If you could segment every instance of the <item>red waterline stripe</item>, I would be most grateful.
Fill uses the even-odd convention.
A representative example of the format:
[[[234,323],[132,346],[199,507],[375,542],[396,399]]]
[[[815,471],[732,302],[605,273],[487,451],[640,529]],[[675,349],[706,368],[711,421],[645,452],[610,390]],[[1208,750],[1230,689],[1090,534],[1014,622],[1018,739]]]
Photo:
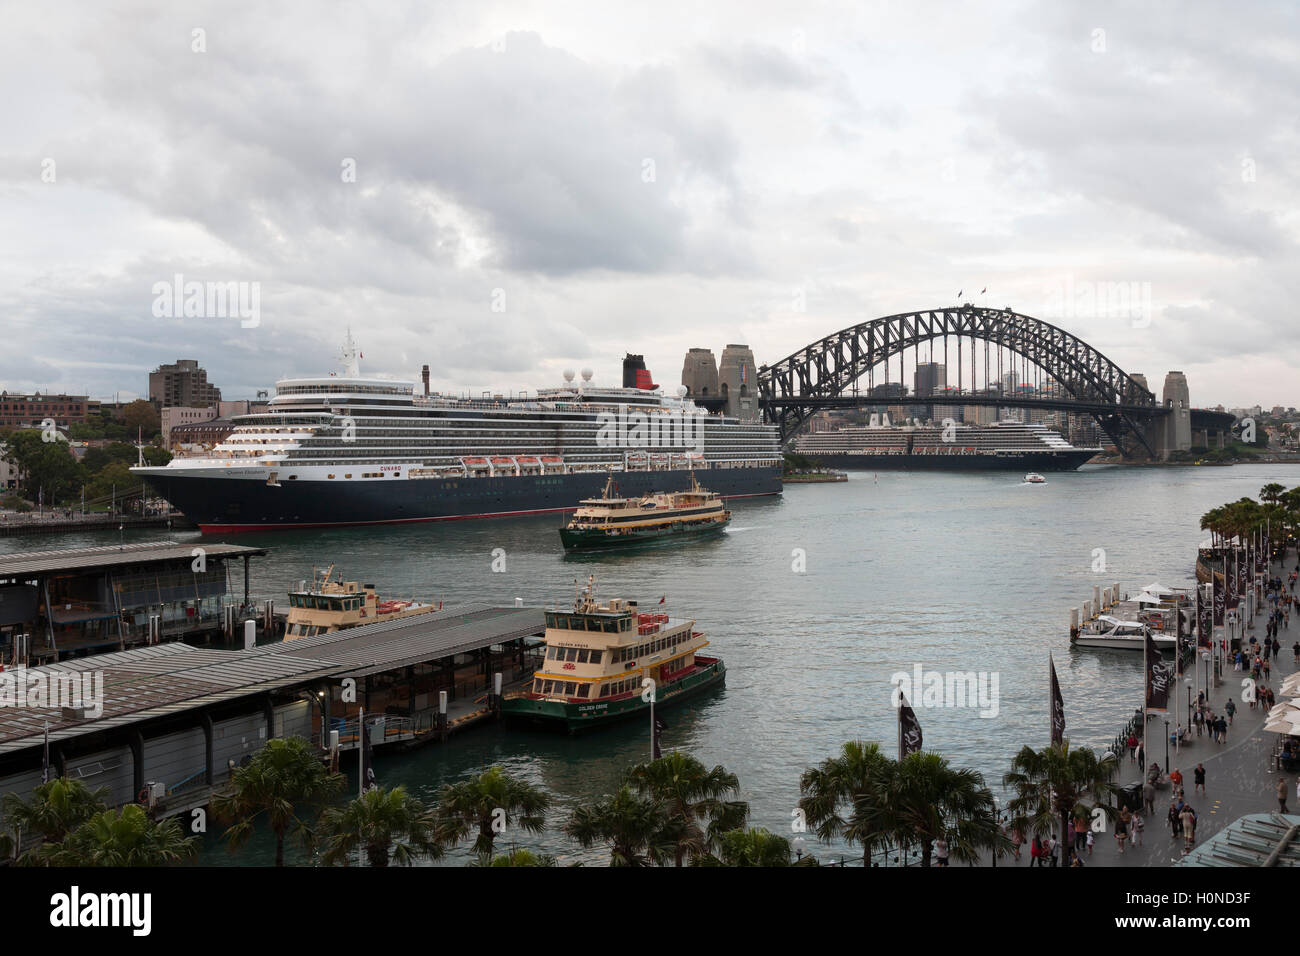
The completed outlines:
[[[384,519],[373,521],[257,524],[253,525],[199,524],[199,530],[204,534],[229,534],[262,531],[377,525],[409,523],[419,523],[501,517],[524,516],[575,511],[575,507],[532,510],[400,519]],[[735,498],[765,497],[781,494],[781,491],[740,495],[722,496],[724,501]]]

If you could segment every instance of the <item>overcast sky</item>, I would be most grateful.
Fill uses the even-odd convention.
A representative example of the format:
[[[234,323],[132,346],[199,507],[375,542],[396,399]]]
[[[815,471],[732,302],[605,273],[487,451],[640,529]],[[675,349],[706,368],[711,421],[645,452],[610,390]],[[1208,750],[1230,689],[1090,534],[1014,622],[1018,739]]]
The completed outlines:
[[[955,304],[957,292],[1060,324],[1157,388],[1168,368],[1187,371],[1193,405],[1300,405],[1297,240],[1300,229],[1300,33],[1296,3],[934,3],[600,2],[150,3],[117,1],[10,6],[0,36],[0,316],[0,387],[143,394],[149,369],[180,357],[197,358],[228,398],[248,397],[280,376],[328,372],[349,324],[365,355],[364,372],[414,378],[428,362],[436,389],[506,390],[556,384],[564,367],[595,369],[597,381],[617,382],[624,351],[643,352],[657,381],[676,387],[686,349],[744,342],[767,364],[836,329],[890,313]],[[246,329],[237,317],[156,315],[156,282],[257,282],[260,322]]]

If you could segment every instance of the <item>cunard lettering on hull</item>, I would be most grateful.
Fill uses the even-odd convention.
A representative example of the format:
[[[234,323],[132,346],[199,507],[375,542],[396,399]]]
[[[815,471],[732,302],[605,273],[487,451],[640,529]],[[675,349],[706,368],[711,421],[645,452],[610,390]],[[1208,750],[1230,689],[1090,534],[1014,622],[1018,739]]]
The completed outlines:
[[[266,410],[236,418],[233,432],[215,445],[182,448],[167,466],[131,469],[204,530],[211,533],[330,525],[429,521],[570,511],[581,498],[597,495],[611,473],[629,494],[688,490],[693,472],[707,474],[710,489],[727,498],[780,494],[782,463],[776,427],[705,412],[687,398],[666,396],[660,388],[598,387],[586,372],[579,383],[567,372],[564,385],[537,390],[536,397],[474,399],[416,393],[414,383],[361,376],[358,351],[349,336],[341,354],[342,372],[325,376],[281,380]],[[631,428],[610,428],[610,422],[632,422]]]

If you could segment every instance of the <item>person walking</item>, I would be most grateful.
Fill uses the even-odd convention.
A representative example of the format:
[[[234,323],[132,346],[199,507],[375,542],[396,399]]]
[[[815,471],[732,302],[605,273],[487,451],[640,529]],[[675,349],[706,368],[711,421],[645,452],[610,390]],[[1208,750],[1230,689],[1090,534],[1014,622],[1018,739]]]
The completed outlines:
[[[1023,835],[1019,827],[1013,827],[1011,831],[1010,837],[1013,849],[1014,859],[1018,863],[1021,857],[1020,849],[1023,842]]]
[[[1133,814],[1131,822],[1131,840],[1133,847],[1141,846],[1141,839],[1145,824],[1142,814]]]
[[[1074,837],[1074,850],[1081,851],[1085,848],[1086,842],[1086,836],[1089,829],[1088,817],[1080,816],[1075,818],[1073,823]]]
[[[1146,813],[1154,815],[1154,801],[1156,793],[1154,783],[1148,780],[1143,784],[1142,792],[1143,804]]]
[[[1194,771],[1194,792],[1198,791],[1205,795],[1205,786],[1206,772],[1202,763],[1198,763]]]
[[[1225,704],[1225,712],[1226,710],[1229,725],[1231,725],[1236,710],[1236,706],[1234,701],[1230,696]],[[1297,645],[1297,653],[1300,657],[1300,642]]]
[[[935,862],[937,866],[946,867],[949,865],[949,847],[947,842],[941,834],[934,842],[935,854]]]
[[[1090,828],[1086,836],[1086,847],[1089,857],[1092,856],[1095,840],[1093,833]]]
[[[1030,850],[1031,862],[1031,868],[1042,866],[1042,852],[1043,850],[1041,838],[1036,835],[1032,838]]]
[[[1181,825],[1180,810],[1176,801],[1171,801],[1168,813],[1168,821],[1171,828],[1171,839],[1177,839],[1181,832]]]
[[[1121,855],[1124,853],[1128,832],[1128,825],[1129,811],[1125,808],[1121,813],[1115,824],[1115,831],[1114,836],[1118,847],[1118,851]]]
[[[1286,814],[1289,812],[1287,806],[1288,787],[1285,777],[1279,777],[1276,786],[1276,791],[1281,813]]]
[[[1196,813],[1189,804],[1184,806],[1180,814],[1184,838],[1184,854],[1189,853],[1195,840]]]
[[[1193,715],[1193,722],[1195,726],[1196,735],[1199,739],[1202,736],[1204,724],[1204,718],[1199,706]]]
[[[1136,762],[1136,753],[1138,745],[1138,740],[1135,734],[1131,733],[1127,740],[1127,745],[1130,752],[1130,759]]]
[[[1136,757],[1139,767],[1140,772],[1145,771],[1145,757],[1146,755],[1144,743],[1144,737],[1139,742],[1136,753]],[[1298,643],[1296,648],[1300,648],[1300,643]],[[1300,649],[1296,652],[1300,656]]]

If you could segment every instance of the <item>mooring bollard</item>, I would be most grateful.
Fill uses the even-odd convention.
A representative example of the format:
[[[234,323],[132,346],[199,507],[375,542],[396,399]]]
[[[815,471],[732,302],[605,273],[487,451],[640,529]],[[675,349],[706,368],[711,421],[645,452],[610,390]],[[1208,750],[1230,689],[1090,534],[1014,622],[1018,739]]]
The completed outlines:
[[[244,622],[244,650],[252,650],[256,644],[256,622],[250,619]]]

